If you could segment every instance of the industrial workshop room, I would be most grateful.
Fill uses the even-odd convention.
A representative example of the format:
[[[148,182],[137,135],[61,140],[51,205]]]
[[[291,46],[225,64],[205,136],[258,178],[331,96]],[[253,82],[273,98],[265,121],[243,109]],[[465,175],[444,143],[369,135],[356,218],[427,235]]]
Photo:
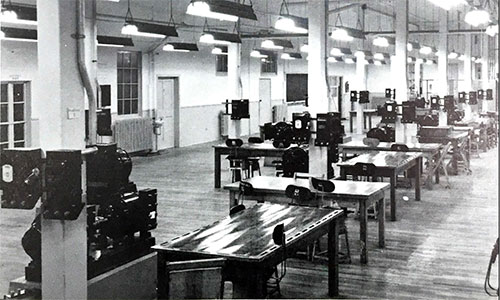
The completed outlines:
[[[499,0],[0,0],[0,82],[0,298],[7,299],[395,299],[498,299],[499,173]]]

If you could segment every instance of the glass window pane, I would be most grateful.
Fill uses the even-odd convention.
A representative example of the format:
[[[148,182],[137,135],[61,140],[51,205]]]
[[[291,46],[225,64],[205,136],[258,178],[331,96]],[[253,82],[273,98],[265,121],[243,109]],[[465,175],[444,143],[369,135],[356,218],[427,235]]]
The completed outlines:
[[[130,67],[131,57],[131,53],[126,52],[124,53],[123,54],[123,67]]]
[[[117,55],[117,67],[120,68],[123,64],[123,56],[121,52],[118,52]]]
[[[0,125],[0,142],[8,142],[8,126],[10,125]]]
[[[138,113],[138,100],[133,100],[131,101],[132,109],[131,107],[132,113]]]
[[[131,81],[131,70],[125,69],[127,70],[123,70],[123,83],[130,83]]]
[[[130,70],[131,74],[131,81],[129,82],[134,83],[138,83],[138,69],[133,69],[135,70]]]
[[[123,86],[122,84],[118,84],[117,93],[118,94],[117,97],[119,99],[123,99]]]
[[[8,102],[8,85],[6,84],[1,84],[1,95],[0,102]]]
[[[8,122],[8,104],[1,104],[0,107],[0,122]]]
[[[14,84],[14,102],[24,102],[24,84]]]
[[[124,103],[124,114],[130,114],[131,112],[131,107],[130,105],[131,101],[127,100],[125,100]]]
[[[20,140],[24,140],[24,123],[20,123],[22,124],[14,124],[14,140],[16,141]]]
[[[138,67],[138,53],[136,52],[132,53],[131,52],[130,58],[131,56],[130,66],[133,67]]]
[[[123,71],[122,69],[118,69],[117,72],[117,76],[118,84],[123,83]]]
[[[132,87],[128,84],[123,85],[124,88],[123,89],[123,98],[125,99],[129,99],[131,94],[130,87]]]
[[[14,120],[15,122],[20,121],[24,121],[24,103],[17,103],[19,104],[14,104]]]
[[[118,113],[119,115],[123,114],[123,102],[124,102],[123,100],[119,100],[118,103]]]
[[[138,98],[138,85],[132,85],[131,88],[131,98],[136,99]]]
[[[16,142],[14,143],[14,147],[24,147],[25,143],[24,141],[20,142]]]

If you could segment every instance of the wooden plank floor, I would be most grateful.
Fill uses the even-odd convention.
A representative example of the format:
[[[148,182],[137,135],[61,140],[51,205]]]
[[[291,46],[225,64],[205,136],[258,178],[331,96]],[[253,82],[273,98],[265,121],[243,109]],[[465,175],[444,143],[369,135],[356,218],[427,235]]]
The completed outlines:
[[[493,244],[498,235],[498,157],[496,148],[472,160],[471,166],[473,173],[469,176],[462,174],[451,178],[452,190],[437,186],[432,190],[423,189],[421,202],[414,202],[413,190],[397,189],[398,222],[386,222],[386,249],[377,249],[377,221],[369,221],[369,264],[365,266],[359,264],[359,227],[353,216],[348,219],[348,225],[353,263],[340,265],[340,295],[345,298],[434,299],[488,299],[483,290],[483,282]],[[132,178],[140,188],[150,187],[158,189],[158,201],[159,227],[153,232],[159,243],[214,221],[226,215],[228,207],[228,192],[213,188],[213,150],[210,143],[196,146],[172,150],[157,156],[135,157]],[[1,210],[0,215],[0,293],[6,292],[10,280],[23,275],[25,265],[29,260],[22,250],[20,240],[34,215],[34,211]],[[282,287],[283,296],[287,298],[326,298],[327,268],[325,263],[318,261],[313,263],[291,258]],[[223,184],[228,181],[229,176],[226,171],[222,174]],[[272,174],[271,168],[265,168],[265,174]],[[494,266],[495,283],[498,266]],[[401,200],[407,194],[409,201]]]

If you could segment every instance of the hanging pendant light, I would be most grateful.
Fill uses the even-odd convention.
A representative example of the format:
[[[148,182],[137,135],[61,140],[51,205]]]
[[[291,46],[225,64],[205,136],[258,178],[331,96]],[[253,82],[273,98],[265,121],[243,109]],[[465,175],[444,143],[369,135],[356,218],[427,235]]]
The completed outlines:
[[[387,47],[389,46],[389,42],[387,38],[386,37],[378,36],[375,39],[374,37],[373,44],[374,46],[383,47]]]
[[[296,16],[290,15],[287,2],[283,0],[281,4],[279,15],[280,15],[278,19],[275,23],[274,28],[284,31],[289,32],[301,34],[308,34],[308,19]]]
[[[490,16],[489,12],[482,8],[479,8],[475,7],[465,15],[465,22],[469,24],[474,27],[477,27],[481,25],[488,24],[490,21]]]

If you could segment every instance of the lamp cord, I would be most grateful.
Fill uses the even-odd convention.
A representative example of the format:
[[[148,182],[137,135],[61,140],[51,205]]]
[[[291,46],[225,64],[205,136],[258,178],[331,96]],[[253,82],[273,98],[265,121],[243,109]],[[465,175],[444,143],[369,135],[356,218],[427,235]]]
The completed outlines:
[[[289,10],[286,0],[283,0],[281,4],[280,11],[280,15],[283,15],[283,11],[286,10],[286,14],[289,15]]]
[[[127,12],[125,18],[125,22],[128,22],[133,21],[133,18],[130,7],[130,0],[128,0],[128,5]]]

